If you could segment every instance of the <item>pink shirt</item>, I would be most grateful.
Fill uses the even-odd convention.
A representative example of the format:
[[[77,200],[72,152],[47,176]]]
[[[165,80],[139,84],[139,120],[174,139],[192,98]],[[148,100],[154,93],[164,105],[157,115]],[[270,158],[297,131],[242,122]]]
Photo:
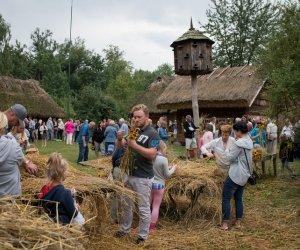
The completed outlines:
[[[213,140],[213,133],[209,131],[206,131],[203,136],[203,145],[204,145],[208,143]]]
[[[69,121],[68,120],[65,124],[65,129],[66,133],[70,134],[71,132],[73,135],[74,131],[74,123]]]

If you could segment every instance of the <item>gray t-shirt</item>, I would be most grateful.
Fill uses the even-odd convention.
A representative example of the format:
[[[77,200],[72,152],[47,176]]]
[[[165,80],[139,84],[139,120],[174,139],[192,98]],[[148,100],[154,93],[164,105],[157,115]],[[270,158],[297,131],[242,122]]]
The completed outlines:
[[[19,167],[24,157],[20,146],[15,139],[4,135],[0,137],[0,197],[7,195],[20,195],[21,191],[20,174]]]
[[[152,182],[155,183],[160,184],[165,186],[165,179],[172,175],[175,171],[175,167],[169,169],[168,162],[167,158],[159,154],[158,154],[154,162],[153,168],[154,170],[154,178]]]
[[[153,169],[153,161],[150,159],[148,159],[136,152],[134,152],[134,168],[133,173],[132,175],[137,177],[144,178],[153,178],[154,174]],[[159,148],[160,140],[160,138],[156,130],[151,127],[151,126],[148,125],[141,129],[140,135],[136,140],[137,144],[142,146],[146,148]]]

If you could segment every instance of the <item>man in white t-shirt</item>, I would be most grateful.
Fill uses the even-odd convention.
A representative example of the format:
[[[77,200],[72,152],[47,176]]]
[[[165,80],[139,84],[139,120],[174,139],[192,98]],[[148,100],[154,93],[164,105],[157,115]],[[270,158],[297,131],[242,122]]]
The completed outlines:
[[[216,134],[216,117],[212,117],[212,119],[210,123],[208,124],[211,124],[213,127],[213,132],[212,130],[214,138],[215,138]]]
[[[272,155],[276,155],[277,147],[277,125],[270,119],[269,118],[268,123],[266,129],[268,142],[267,143],[267,152]]]

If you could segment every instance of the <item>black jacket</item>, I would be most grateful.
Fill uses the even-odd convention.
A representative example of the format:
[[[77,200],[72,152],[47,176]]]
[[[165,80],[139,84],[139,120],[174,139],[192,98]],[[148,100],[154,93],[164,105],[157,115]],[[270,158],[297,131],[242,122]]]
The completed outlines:
[[[193,122],[190,122],[190,124],[186,121],[185,120],[184,127],[184,134],[185,138],[194,138],[194,134],[196,129],[196,127]]]
[[[105,128],[96,128],[93,133],[92,142],[93,144],[95,140],[98,143],[102,143],[104,139],[104,134]]]

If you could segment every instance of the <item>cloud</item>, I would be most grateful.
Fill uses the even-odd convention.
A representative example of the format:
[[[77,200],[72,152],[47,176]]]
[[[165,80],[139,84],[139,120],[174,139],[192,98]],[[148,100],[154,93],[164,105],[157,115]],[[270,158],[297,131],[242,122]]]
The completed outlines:
[[[85,40],[87,48],[101,54],[103,49],[110,44],[119,46],[121,50],[125,51],[125,59],[131,61],[135,67],[149,70],[153,70],[160,64],[166,62],[173,64],[173,55],[170,44],[188,29],[190,17],[193,16],[195,27],[199,26],[198,21],[204,22],[206,20],[205,11],[208,7],[209,0],[152,0],[148,1],[136,0],[128,0],[124,1],[120,0],[73,0],[73,15],[72,38],[79,37]],[[70,13],[70,6],[71,0],[53,0],[49,1],[33,0],[20,1],[18,0],[0,0],[1,9],[1,13],[6,21],[11,24],[11,28],[13,39],[17,39],[23,43],[30,45],[30,35],[38,26],[41,30],[50,29],[53,33],[53,38],[59,42],[62,42],[69,37]]]

